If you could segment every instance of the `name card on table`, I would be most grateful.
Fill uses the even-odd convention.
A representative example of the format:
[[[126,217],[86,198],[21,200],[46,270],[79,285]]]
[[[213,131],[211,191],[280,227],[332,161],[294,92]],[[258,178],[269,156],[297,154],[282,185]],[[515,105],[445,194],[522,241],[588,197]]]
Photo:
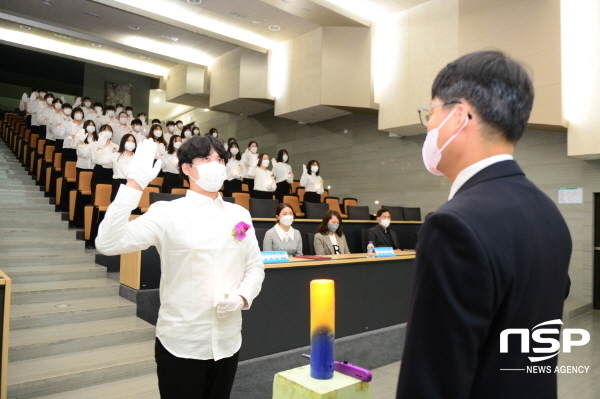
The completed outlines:
[[[375,248],[376,257],[392,257],[396,256],[392,247],[375,247],[374,250]]]
[[[263,263],[274,263],[289,262],[289,259],[287,251],[263,251],[262,253],[261,251],[261,256]]]

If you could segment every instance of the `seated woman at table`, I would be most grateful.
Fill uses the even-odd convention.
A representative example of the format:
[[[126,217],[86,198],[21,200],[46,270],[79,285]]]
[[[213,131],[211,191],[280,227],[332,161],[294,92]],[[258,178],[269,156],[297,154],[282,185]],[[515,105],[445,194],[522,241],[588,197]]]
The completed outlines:
[[[287,251],[289,257],[300,255],[302,255],[302,242],[301,233],[297,230],[291,227],[294,219],[294,212],[290,204],[284,203],[280,203],[276,209],[276,217],[278,221],[276,225],[265,233],[263,244],[263,251]]]
[[[350,254],[344,233],[342,231],[342,222],[341,215],[336,211],[331,210],[326,212],[320,225],[317,232],[314,237],[314,247],[316,255],[327,255]]]

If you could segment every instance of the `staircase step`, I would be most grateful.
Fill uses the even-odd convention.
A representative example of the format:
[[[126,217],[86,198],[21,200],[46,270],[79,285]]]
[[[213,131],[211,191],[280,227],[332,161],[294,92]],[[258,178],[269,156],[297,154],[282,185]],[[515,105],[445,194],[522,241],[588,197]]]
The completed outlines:
[[[30,219],[28,215],[23,215],[23,218],[15,220],[0,219],[0,229],[12,228],[19,229],[49,229],[68,228],[68,221],[63,221],[59,219],[46,219],[34,220]]]
[[[13,331],[10,335],[9,350],[9,357],[12,362],[91,350],[118,345],[122,345],[153,340],[155,336],[155,327],[141,319],[133,316],[105,320],[93,321],[74,324],[60,325],[26,329]]]
[[[14,302],[11,306],[11,311],[10,326],[11,330],[40,327],[61,324],[70,324],[96,320],[103,320],[128,316],[135,316],[136,312],[136,305],[133,303],[119,296],[110,296],[98,298],[71,299],[60,301],[15,305]]]
[[[4,189],[0,188],[0,200],[6,197],[11,197],[24,198],[22,197],[31,198],[37,198],[44,197],[44,193],[41,191],[36,191],[17,189],[18,190]]]
[[[27,183],[28,184],[23,184],[20,182],[2,182],[2,184],[0,184],[0,189],[6,191],[22,190],[24,192],[39,192],[40,190],[40,186],[34,185],[32,180],[31,184]]]
[[[34,212],[45,213],[54,213],[61,214],[55,211],[55,206],[49,203],[45,204],[2,204],[1,207],[2,210],[11,211],[30,212],[30,211]]]
[[[17,304],[34,303],[54,301],[66,301],[74,299],[92,298],[96,298],[105,296],[118,295],[120,284],[114,280],[101,279],[92,279],[74,280],[43,282],[25,283],[17,283],[13,284],[12,303]]]
[[[54,212],[52,207],[48,206],[48,211],[23,211],[23,209],[6,209],[2,206],[2,211],[0,214],[0,223],[13,221],[27,221],[31,222],[44,221],[61,221],[62,215],[60,212]]]
[[[28,197],[6,196],[0,196],[0,205],[7,204],[27,204],[25,205],[34,204],[44,204],[49,205],[49,198],[45,197]]]
[[[84,244],[80,241],[76,241],[74,237],[67,239],[58,239],[51,242],[48,238],[35,242],[29,240],[6,242],[0,241],[0,252],[4,254],[16,254],[28,252],[30,253],[49,253],[61,251],[65,252],[70,251],[73,253],[84,253]]]
[[[158,388],[158,380],[156,374],[150,374],[142,376],[85,388],[42,397],[38,397],[38,399],[135,399],[160,399],[160,394]]]
[[[107,271],[106,267],[100,266],[90,263],[86,264],[61,265],[43,266],[23,266],[3,267],[3,271],[12,279],[13,283],[25,283],[51,281],[78,280],[100,278],[106,278]]]
[[[34,266],[55,265],[72,264],[89,263],[93,264],[95,261],[95,255],[91,253],[86,253],[82,251],[79,253],[74,253],[70,252],[64,253],[33,253],[25,254],[4,254],[2,257],[2,267],[13,266]]]
[[[31,241],[33,239],[37,239],[44,240],[49,238],[76,239],[77,230],[64,228],[65,229],[49,229],[36,231],[29,229],[0,229],[0,242],[6,243],[9,242]]]
[[[154,341],[144,342],[70,354],[60,355],[38,359],[26,360],[12,363],[8,370],[8,397],[22,399],[32,398],[66,391],[78,388],[154,373],[156,369],[154,358]]]

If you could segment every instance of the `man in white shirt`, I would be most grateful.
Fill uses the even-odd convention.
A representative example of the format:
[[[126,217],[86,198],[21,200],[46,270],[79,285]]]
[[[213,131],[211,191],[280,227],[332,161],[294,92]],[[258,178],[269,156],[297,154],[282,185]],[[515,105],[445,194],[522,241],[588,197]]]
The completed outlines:
[[[113,133],[112,142],[120,146],[121,139],[125,134],[129,133],[133,133],[133,127],[129,124],[128,119],[127,113],[123,110],[118,116],[117,123],[112,123],[111,125],[113,129]]]
[[[226,176],[224,161],[226,153],[222,143],[210,137],[199,137],[188,140],[179,150],[179,166],[183,177],[190,182],[190,188],[185,197],[169,202],[154,203],[145,214],[132,221],[128,221],[131,211],[137,207],[143,190],[161,171],[161,160],[154,162],[157,146],[153,139],[147,139],[138,146],[130,165],[127,186],[121,186],[100,227],[96,243],[97,250],[106,255],[117,255],[156,246],[161,258],[160,308],[156,330],[156,358],[161,398],[228,398],[233,384],[241,345],[241,309],[248,309],[260,291],[264,275],[264,267],[249,212],[240,206],[223,201],[218,192]]]

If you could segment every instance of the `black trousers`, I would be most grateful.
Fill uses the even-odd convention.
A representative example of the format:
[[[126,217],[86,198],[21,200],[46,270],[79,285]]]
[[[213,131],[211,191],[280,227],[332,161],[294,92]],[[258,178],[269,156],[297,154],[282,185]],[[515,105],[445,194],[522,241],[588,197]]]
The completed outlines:
[[[242,184],[247,184],[248,186],[248,190],[251,196],[252,196],[253,191],[254,187],[254,178],[250,179],[251,178],[245,178],[242,180]]]
[[[282,201],[284,195],[286,195],[290,194],[291,190],[291,186],[286,180],[276,183],[277,188],[276,189],[274,193],[276,198]]]
[[[211,360],[202,360],[179,358],[171,354],[156,337],[155,348],[155,356],[160,394],[162,399],[229,399],[238,365],[239,352],[228,358],[221,359],[217,361]]]
[[[268,192],[264,191],[254,190],[252,194],[252,198],[259,199],[273,199],[273,192]]]
[[[304,202],[319,203],[321,198],[321,195],[316,193],[317,192],[305,192],[304,198]]]

